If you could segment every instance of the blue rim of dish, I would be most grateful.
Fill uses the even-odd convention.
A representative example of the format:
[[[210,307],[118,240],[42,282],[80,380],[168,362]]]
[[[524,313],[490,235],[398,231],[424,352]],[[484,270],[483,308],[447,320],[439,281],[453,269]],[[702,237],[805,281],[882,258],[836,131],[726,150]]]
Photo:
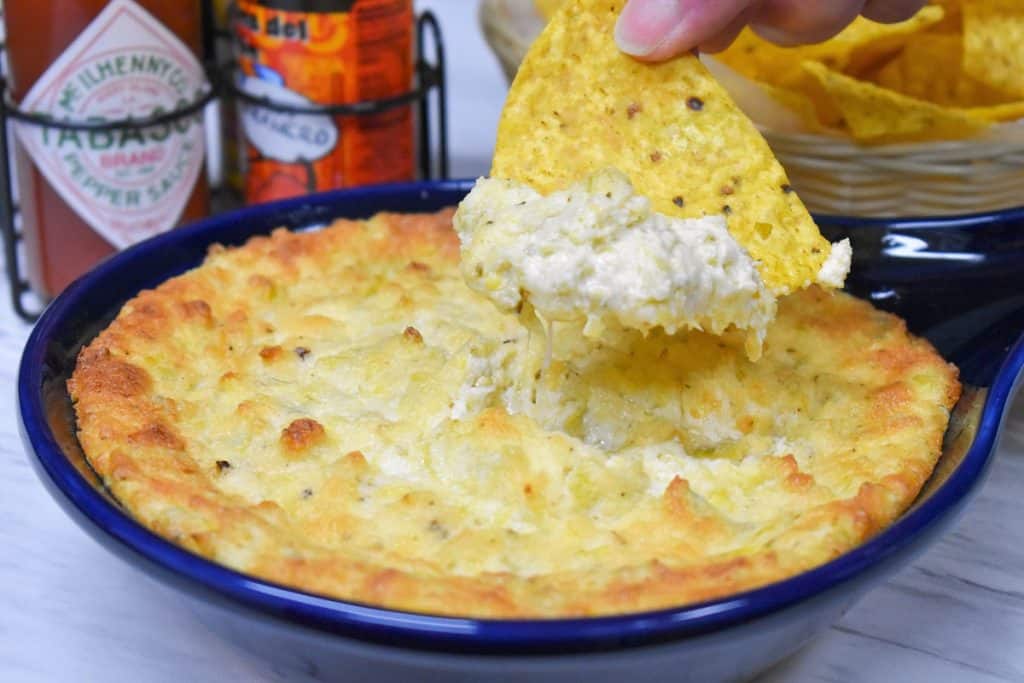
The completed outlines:
[[[185,241],[228,221],[243,221],[264,211],[266,207],[249,207],[161,235],[109,259],[75,282],[47,308],[29,337],[20,365],[17,391],[23,434],[49,482],[97,531],[138,557],[182,580],[191,590],[278,620],[371,643],[394,645],[421,651],[486,655],[584,653],[662,643],[710,633],[761,618],[815,597],[848,582],[901,552],[919,535],[961,506],[989,465],[1001,424],[1024,367],[1024,336],[1014,343],[989,389],[974,442],[954,472],[932,496],[864,544],[819,567],[773,584],[706,602],[657,611],[600,617],[532,620],[477,619],[423,615],[322,597],[254,578],[221,566],[170,543],[141,525],[96,490],[65,456],[49,427],[42,393],[46,342],[95,281],[115,272],[142,250],[159,250],[179,240]],[[327,193],[332,198],[384,196],[391,192],[432,191],[465,191],[470,186],[465,180],[375,187]],[[947,225],[992,222],[989,215],[906,221],[856,220],[857,225],[881,223],[898,228],[923,223]],[[304,198],[278,203],[282,211],[303,209],[316,199]],[[1024,219],[1024,208],[1002,213]],[[849,224],[853,219],[834,219]]]

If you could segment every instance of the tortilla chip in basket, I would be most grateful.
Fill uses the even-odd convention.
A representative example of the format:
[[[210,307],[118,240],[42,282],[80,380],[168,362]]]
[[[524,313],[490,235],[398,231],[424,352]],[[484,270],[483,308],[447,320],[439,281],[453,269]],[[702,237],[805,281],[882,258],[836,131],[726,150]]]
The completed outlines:
[[[988,127],[988,123],[982,118],[960,109],[953,109],[891,91],[869,82],[861,81],[832,70],[817,62],[804,62],[803,68],[819,82],[832,99],[833,104],[842,114],[846,130],[857,140],[865,143],[878,144],[896,141],[930,140],[939,139],[952,140],[972,137]]]

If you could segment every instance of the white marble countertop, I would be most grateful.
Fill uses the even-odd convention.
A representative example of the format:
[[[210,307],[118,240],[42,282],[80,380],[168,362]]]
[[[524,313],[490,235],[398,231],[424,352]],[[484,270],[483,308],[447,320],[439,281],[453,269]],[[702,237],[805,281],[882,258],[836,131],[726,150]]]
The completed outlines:
[[[245,654],[208,631],[180,601],[101,548],[65,516],[38,482],[19,439],[14,397],[16,367],[29,327],[17,321],[7,304],[8,292],[0,287],[0,635],[0,682],[111,681],[191,682],[296,680]],[[986,484],[955,528],[908,569],[869,594],[834,627],[762,680],[773,683],[788,681],[872,681],[993,683],[999,681],[1024,681],[1024,481],[1024,439],[1011,433],[1003,442]],[[480,40],[469,0],[435,0],[418,4],[438,11],[446,32],[451,63],[453,174],[473,175],[485,172],[504,88],[498,68]],[[1018,401],[1013,420],[1016,434],[1024,434],[1024,401]]]

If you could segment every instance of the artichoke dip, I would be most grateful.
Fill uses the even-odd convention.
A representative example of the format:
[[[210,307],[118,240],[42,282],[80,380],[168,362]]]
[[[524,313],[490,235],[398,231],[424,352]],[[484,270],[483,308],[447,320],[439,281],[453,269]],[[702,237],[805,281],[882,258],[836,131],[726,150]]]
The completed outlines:
[[[748,332],[748,353],[757,358],[767,327],[775,317],[778,295],[766,286],[748,252],[729,234],[724,215],[689,219],[666,216],[653,210],[650,201],[636,192],[625,174],[611,168],[593,175],[567,189],[544,196],[523,183],[500,179],[480,179],[456,212],[455,227],[462,244],[462,272],[470,287],[493,301],[502,311],[518,310],[526,304],[545,322],[582,322],[584,336],[600,337],[605,330],[627,328],[648,332],[659,326],[670,334],[687,329],[698,329],[721,335],[731,326]],[[849,242],[837,243],[818,274],[817,283],[840,288],[851,264]]]

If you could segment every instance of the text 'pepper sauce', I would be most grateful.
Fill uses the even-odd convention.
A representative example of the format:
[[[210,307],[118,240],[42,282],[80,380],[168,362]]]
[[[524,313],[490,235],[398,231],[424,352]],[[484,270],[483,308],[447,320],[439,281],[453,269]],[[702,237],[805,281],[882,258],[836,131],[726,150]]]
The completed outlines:
[[[203,171],[205,151],[202,117],[198,114],[143,130],[75,131],[18,123],[17,185],[26,242],[30,283],[37,292],[49,298],[109,253],[208,213],[208,193]],[[23,109],[49,115],[62,120],[108,122],[129,118],[141,119],[177,110],[197,99],[208,86],[200,63],[201,17],[200,0],[6,0],[5,15],[13,96]]]

